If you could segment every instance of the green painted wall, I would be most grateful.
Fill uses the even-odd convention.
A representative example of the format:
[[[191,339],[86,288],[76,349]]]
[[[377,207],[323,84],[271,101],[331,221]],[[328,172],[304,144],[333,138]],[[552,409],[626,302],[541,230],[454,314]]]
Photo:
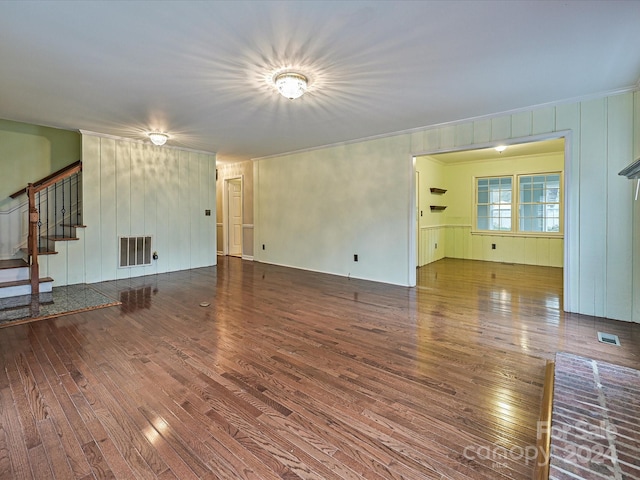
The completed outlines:
[[[0,208],[10,202],[9,195],[20,189],[25,187],[28,183],[44,177],[80,159],[81,153],[81,136],[79,132],[63,130],[0,119]]]

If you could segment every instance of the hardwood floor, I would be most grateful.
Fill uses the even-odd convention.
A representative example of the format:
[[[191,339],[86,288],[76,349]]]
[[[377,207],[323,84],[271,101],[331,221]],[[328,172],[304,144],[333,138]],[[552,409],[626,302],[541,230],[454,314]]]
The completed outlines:
[[[136,479],[299,479],[478,479],[531,478],[535,461],[530,454],[535,445],[546,360],[563,351],[640,369],[640,325],[562,313],[562,272],[558,269],[445,259],[417,270],[419,286],[413,289],[343,278],[221,257],[217,267],[93,285],[105,294],[122,301],[123,305],[0,330],[0,478],[5,479]],[[621,347],[598,343],[597,330],[619,335]]]

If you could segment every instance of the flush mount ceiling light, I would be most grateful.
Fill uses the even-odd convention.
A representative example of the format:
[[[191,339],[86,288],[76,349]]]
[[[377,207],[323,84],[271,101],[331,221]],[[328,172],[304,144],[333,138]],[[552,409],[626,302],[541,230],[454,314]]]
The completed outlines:
[[[148,135],[152,143],[158,146],[161,146],[165,144],[169,138],[167,134],[162,133],[158,132],[150,132],[152,133],[148,133]]]
[[[307,77],[299,73],[293,72],[284,72],[276,75],[273,79],[274,83],[280,94],[287,98],[292,100],[300,97],[307,91],[308,81]]]
[[[499,146],[495,147],[495,150],[500,153],[501,153],[508,148],[506,147],[508,146]]]

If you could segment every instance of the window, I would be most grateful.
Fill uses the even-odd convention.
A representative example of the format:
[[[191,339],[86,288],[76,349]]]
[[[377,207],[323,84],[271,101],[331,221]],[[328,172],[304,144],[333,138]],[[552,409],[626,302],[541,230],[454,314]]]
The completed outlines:
[[[519,175],[496,177],[485,177],[476,179],[476,230],[481,231],[494,231],[518,233],[547,233],[552,234],[561,232],[561,172],[532,175]]]
[[[511,231],[512,203],[512,177],[496,177],[494,178],[488,178],[478,179],[477,200],[477,222],[479,230],[494,230]]]
[[[520,195],[519,202],[519,231],[526,232],[560,232],[560,174],[554,174],[530,176],[519,176]]]

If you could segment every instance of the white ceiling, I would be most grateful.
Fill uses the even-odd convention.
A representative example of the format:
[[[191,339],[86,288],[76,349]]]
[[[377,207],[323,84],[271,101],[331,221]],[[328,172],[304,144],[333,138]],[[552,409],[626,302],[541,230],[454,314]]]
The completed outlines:
[[[443,1],[164,1],[0,1],[0,118],[68,129],[80,129],[141,140],[150,129],[169,132],[171,145],[218,153],[220,161],[238,161],[544,104],[636,87],[640,76],[640,1],[514,1],[451,0]],[[281,97],[266,81],[278,69],[294,66],[313,80],[308,93],[294,102]]]
[[[564,154],[564,138],[558,138],[556,139],[507,145],[502,144],[508,148],[501,152],[496,151],[494,147],[471,150],[460,150],[430,155],[425,155],[425,157],[435,159],[446,165],[462,163],[491,160],[509,160],[514,158],[535,155]]]

